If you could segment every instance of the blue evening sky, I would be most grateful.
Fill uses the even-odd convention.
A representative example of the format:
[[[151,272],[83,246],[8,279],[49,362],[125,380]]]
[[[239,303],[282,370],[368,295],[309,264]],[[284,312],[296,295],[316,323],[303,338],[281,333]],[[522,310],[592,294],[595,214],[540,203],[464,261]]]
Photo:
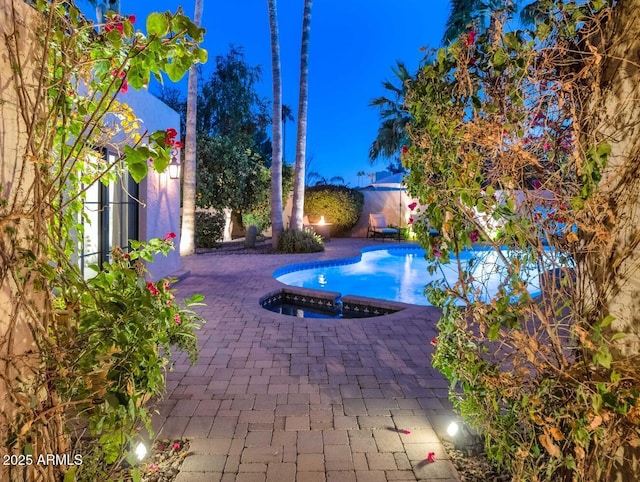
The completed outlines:
[[[449,0],[316,0],[313,5],[311,30],[307,148],[308,170],[316,171],[326,178],[342,176],[352,188],[366,181],[357,177],[359,171],[370,173],[384,170],[389,161],[381,159],[371,166],[368,159],[368,150],[376,135],[379,122],[377,110],[368,106],[370,100],[386,93],[380,82],[395,79],[391,69],[398,59],[404,61],[413,73],[424,54],[419,47],[439,47],[449,9]],[[204,46],[208,51],[210,59],[227,52],[230,44],[243,47],[248,64],[262,66],[263,81],[258,90],[271,100],[271,68],[267,0],[223,0],[214,2],[204,1],[202,26],[207,29]],[[297,122],[300,46],[303,0],[278,0],[284,103],[290,106]],[[182,5],[186,14],[193,18],[195,1],[158,0],[144,1],[121,0],[122,14],[136,14],[138,27],[144,30],[144,21],[149,12],[172,10]],[[295,157],[295,123],[287,122],[285,160],[291,163]],[[212,61],[202,66],[205,79],[211,74],[214,65]],[[79,4],[88,15],[92,8],[85,0],[80,0]],[[186,81],[177,86],[186,93]]]

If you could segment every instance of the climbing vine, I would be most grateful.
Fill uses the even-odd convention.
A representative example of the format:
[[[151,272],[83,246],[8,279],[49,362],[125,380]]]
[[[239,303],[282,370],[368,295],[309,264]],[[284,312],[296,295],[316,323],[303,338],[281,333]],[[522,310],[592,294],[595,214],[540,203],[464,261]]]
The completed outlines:
[[[603,1],[559,2],[537,1],[537,24],[531,28],[505,29],[510,19],[508,11],[494,11],[490,29],[484,33],[469,31],[451,45],[430,55],[408,87],[406,105],[413,119],[409,128],[411,144],[402,155],[403,164],[410,169],[407,185],[421,207],[412,220],[433,272],[450,267],[458,272],[458,283],[433,282],[425,289],[432,302],[442,310],[433,363],[451,382],[451,398],[466,421],[484,435],[488,455],[518,480],[616,480],[629,480],[636,470],[632,462],[635,448],[640,444],[640,383],[637,359],[637,330],[631,315],[613,314],[614,301],[622,282],[620,264],[636,273],[640,264],[630,255],[637,247],[637,237],[616,238],[618,232],[633,226],[633,197],[620,196],[637,188],[637,154],[632,123],[604,136],[594,121],[605,111],[627,113],[621,101],[608,97],[603,71],[612,46],[625,32],[621,5]],[[628,139],[632,146],[623,162],[614,163],[612,151]],[[620,191],[611,190],[612,178],[628,182]],[[632,60],[618,59],[625,69],[638,70]],[[617,205],[624,197],[629,205]],[[434,227],[440,235],[429,235]]]
[[[139,183],[150,171],[161,172],[167,168],[171,149],[176,147],[175,128],[149,133],[126,102],[127,90],[145,88],[152,79],[178,81],[193,63],[206,61],[206,51],[199,47],[204,32],[182,13],[153,13],[146,19],[145,32],[137,28],[135,16],[107,15],[106,24],[98,27],[86,19],[72,1],[39,0],[32,6],[17,0],[5,0],[3,38],[8,56],[3,72],[0,107],[7,131],[14,135],[13,143],[2,142],[2,182],[0,193],[0,436],[3,456],[32,463],[3,464],[0,471],[1,480],[103,480],[113,478],[126,459],[129,463],[129,477],[140,478],[132,454],[138,432],[144,425],[150,431],[149,400],[163,395],[164,375],[173,347],[186,351],[193,361],[198,354],[195,331],[204,321],[190,308],[202,302],[200,295],[179,303],[174,294],[173,280],[146,281],[145,263],[172,250],[175,233],[145,243],[132,241],[129,252],[115,246],[108,264],[94,267],[94,276],[86,280],[74,258],[84,227],[83,198],[93,184],[119,182],[126,173]],[[57,463],[38,463],[46,455],[58,456]],[[115,161],[107,161],[103,149],[117,153]],[[5,83],[5,69],[12,77]]]

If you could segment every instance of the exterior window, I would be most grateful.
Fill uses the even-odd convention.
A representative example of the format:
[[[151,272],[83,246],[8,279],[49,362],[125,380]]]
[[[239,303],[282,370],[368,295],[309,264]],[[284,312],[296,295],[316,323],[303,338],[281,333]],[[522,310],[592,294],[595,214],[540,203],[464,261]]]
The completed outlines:
[[[106,186],[100,183],[96,183],[87,190],[84,205],[84,233],[80,243],[79,263],[83,274],[86,280],[96,274],[89,266],[94,265],[100,266],[105,262],[109,261],[112,247],[121,246],[126,252],[130,247],[130,239],[138,240],[139,235],[138,198],[139,187],[128,174],[119,181]],[[113,154],[107,153],[107,162],[112,163],[117,159]]]

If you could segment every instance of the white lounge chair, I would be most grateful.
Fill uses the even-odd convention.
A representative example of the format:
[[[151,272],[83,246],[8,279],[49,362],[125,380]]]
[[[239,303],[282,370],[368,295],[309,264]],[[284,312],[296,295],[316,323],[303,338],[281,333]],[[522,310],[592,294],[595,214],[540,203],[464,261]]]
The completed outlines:
[[[396,237],[399,235],[399,231],[397,229],[388,227],[385,216],[382,214],[375,214],[371,213],[369,216],[369,223],[367,233],[367,238],[372,237],[370,238],[380,237],[384,238],[389,237]]]

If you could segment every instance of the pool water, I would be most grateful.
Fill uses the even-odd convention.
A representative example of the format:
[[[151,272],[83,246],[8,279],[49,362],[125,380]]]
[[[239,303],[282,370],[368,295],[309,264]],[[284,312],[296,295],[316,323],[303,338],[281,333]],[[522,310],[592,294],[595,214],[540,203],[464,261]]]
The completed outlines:
[[[445,280],[449,286],[455,286],[459,279],[459,268],[457,259],[452,257],[449,264],[440,266],[433,274],[429,274],[425,251],[416,245],[381,249],[365,249],[360,257],[333,261],[301,264],[284,267],[274,273],[275,278],[286,285],[337,292],[343,295],[354,295],[418,305],[430,305],[424,293],[425,285],[434,280]],[[461,269],[469,271],[475,281],[473,286],[479,289],[478,298],[486,302],[495,294],[506,275],[506,269],[499,255],[492,249],[479,248],[462,252],[459,256]],[[534,265],[521,270],[521,279],[527,282],[528,292],[533,296],[539,294],[539,273]],[[508,249],[501,253],[508,257]]]

